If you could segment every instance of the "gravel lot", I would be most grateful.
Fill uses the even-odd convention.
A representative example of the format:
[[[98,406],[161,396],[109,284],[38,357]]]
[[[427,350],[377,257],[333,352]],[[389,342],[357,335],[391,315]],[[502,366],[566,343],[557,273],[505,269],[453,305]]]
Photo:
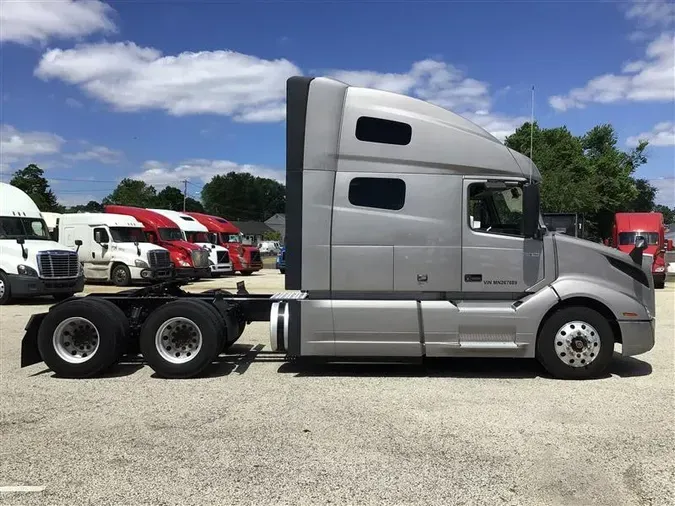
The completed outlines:
[[[142,364],[120,364],[104,378],[73,380],[57,379],[41,364],[19,369],[20,341],[30,314],[48,309],[49,300],[0,307],[0,357],[2,417],[0,421],[0,486],[45,487],[19,493],[0,492],[0,505],[81,505],[303,504],[576,505],[675,505],[674,315],[675,281],[668,288],[658,291],[658,331],[656,349],[640,357],[616,360],[608,377],[596,381],[566,382],[549,379],[535,361],[449,360],[424,366],[384,365],[301,367],[284,364],[277,355],[268,353],[268,324],[249,325],[233,355],[223,356],[205,378],[176,381],[158,379]],[[250,291],[269,292],[281,290],[284,278],[271,269],[244,279]],[[196,290],[217,286],[233,289],[240,276],[195,284]],[[88,291],[113,291],[108,287],[87,287]]]

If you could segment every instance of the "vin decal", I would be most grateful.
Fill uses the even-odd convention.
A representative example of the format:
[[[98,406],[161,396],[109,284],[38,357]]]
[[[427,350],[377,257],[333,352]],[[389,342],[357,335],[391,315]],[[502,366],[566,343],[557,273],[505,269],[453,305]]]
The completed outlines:
[[[485,280],[483,281],[484,285],[517,285],[518,283],[517,281],[513,280]]]

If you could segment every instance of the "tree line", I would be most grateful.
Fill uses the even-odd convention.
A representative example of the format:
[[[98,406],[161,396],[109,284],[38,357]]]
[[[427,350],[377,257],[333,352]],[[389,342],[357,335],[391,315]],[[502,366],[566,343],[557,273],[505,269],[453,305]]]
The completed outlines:
[[[610,237],[614,212],[633,212],[656,211],[663,213],[665,223],[675,223],[675,208],[655,204],[657,190],[649,181],[635,177],[636,170],[647,161],[647,141],[628,151],[619,150],[615,129],[609,124],[598,125],[579,137],[574,135],[564,126],[555,128],[540,128],[538,124],[526,122],[505,140],[505,145],[531,158],[542,173],[542,212],[572,212],[585,214],[588,239],[597,240]],[[201,201],[188,196],[184,203],[187,211],[205,212],[233,220],[265,221],[275,214],[285,212],[286,189],[284,185],[272,179],[258,177],[248,173],[232,172],[214,176],[201,190]],[[116,204],[169,209],[179,211],[183,209],[183,191],[168,185],[158,192],[155,187],[141,180],[126,178],[121,181],[112,193],[99,202],[91,201],[82,205],[66,207],[59,203],[42,170],[34,163],[15,173],[10,183],[28,193],[42,211],[65,212],[99,212],[105,204]]]

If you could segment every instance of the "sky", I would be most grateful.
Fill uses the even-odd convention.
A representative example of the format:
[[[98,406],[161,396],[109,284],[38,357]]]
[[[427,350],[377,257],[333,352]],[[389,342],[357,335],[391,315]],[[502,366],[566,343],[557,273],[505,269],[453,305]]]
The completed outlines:
[[[641,139],[649,140],[648,161],[637,173],[658,188],[657,202],[675,207],[675,2],[647,1],[423,1],[278,0],[274,1],[129,1],[69,0],[31,1],[3,0],[0,4],[0,169],[4,182],[30,162],[40,165],[62,204],[72,205],[106,197],[123,177],[140,178],[160,189],[187,179],[189,195],[198,198],[201,187],[214,175],[236,170],[285,181],[285,80],[292,75],[327,75],[354,85],[378,88],[419,97],[457,112],[502,140],[530,117],[533,85],[535,118],[542,127],[566,126],[578,136],[596,125],[610,123],[617,129],[619,147],[627,151]]]

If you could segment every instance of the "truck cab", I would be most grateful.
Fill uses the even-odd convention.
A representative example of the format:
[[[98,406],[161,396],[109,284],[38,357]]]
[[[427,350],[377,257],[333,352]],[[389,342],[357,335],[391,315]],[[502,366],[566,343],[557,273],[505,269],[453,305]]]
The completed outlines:
[[[243,244],[242,235],[239,229],[226,219],[217,216],[194,212],[185,212],[206,227],[213,242],[227,248],[231,259],[234,271],[246,276],[263,268],[260,252],[256,247]]]
[[[232,273],[232,265],[228,249],[212,241],[207,228],[193,217],[185,213],[170,210],[158,209],[149,209],[152,211],[162,215],[170,219],[179,226],[183,234],[183,238],[188,242],[195,244],[208,250],[209,254],[209,264],[212,277],[218,277],[227,274]]]
[[[148,243],[143,231],[143,224],[131,216],[111,213],[74,213],[61,215],[58,221],[58,240],[62,244],[75,250],[75,240],[83,242],[77,253],[84,268],[85,277],[91,280],[111,282],[118,286],[127,286],[136,281],[161,281],[173,277],[173,266],[168,250],[160,246]]]
[[[51,238],[43,216],[34,202],[25,192],[9,184],[0,182],[0,305],[8,304],[14,298],[49,295],[58,300],[67,298],[83,290],[85,281],[81,265],[75,252],[56,242]]]
[[[655,288],[664,288],[668,269],[667,251],[672,248],[672,242],[667,242],[665,238],[665,226],[662,214],[657,212],[637,212],[635,213],[615,213],[612,235],[613,246],[621,251],[630,252],[639,238],[644,238],[647,245],[645,252],[653,258],[652,267]]]
[[[198,278],[210,276],[209,257],[209,252],[200,246],[186,241],[181,230],[175,222],[162,215],[147,209],[130,206],[114,205],[108,205],[104,208],[106,213],[119,214],[131,216],[143,224],[143,231],[147,241],[164,248],[169,251],[174,270],[175,276],[185,278]]]
[[[304,293],[273,305],[270,332],[273,348],[286,350],[291,356],[506,357],[537,357],[554,376],[576,378],[596,375],[607,367],[617,342],[626,356],[644,353],[653,347],[655,302],[650,258],[642,241],[633,245],[630,254],[571,236],[547,230],[539,205],[540,171],[529,158],[509,148],[479,126],[453,112],[409,96],[353,86],[325,77],[292,77],[287,82],[286,169],[286,289]]]

